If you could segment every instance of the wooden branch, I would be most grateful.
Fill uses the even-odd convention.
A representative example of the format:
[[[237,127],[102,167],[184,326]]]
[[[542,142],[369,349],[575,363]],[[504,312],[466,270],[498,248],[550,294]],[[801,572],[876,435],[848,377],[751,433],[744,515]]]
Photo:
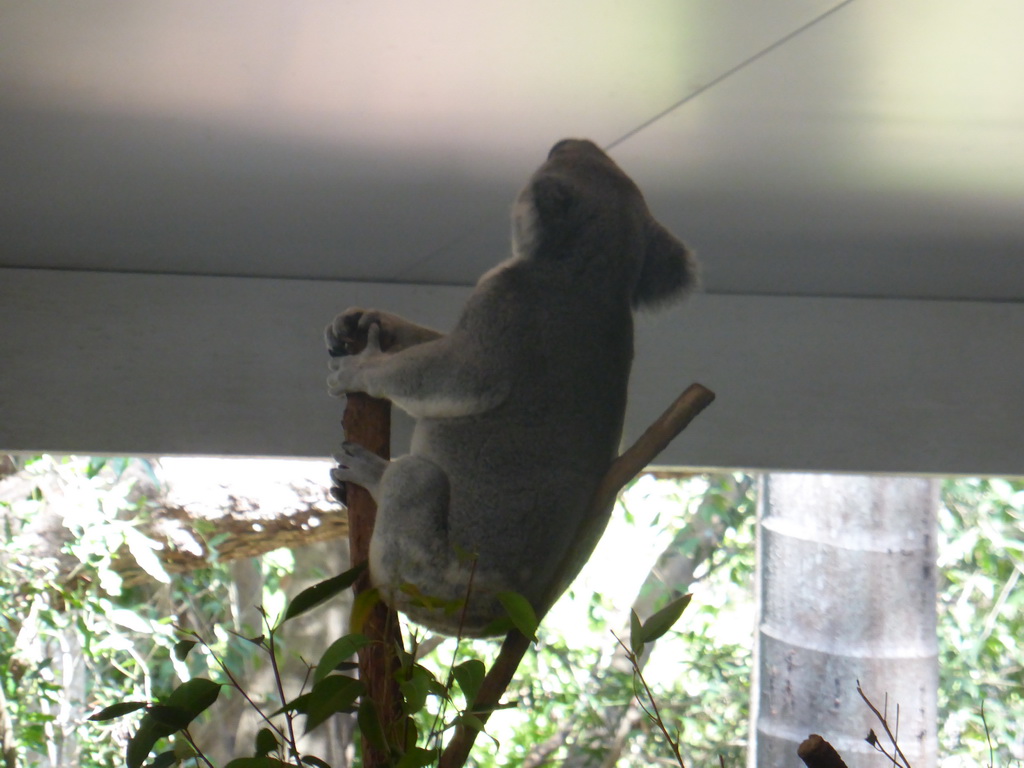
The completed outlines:
[[[244,486],[230,485],[207,491],[206,495],[183,497],[165,486],[155,484],[136,461],[120,474],[122,480],[134,483],[127,502],[146,507],[145,513],[134,518],[140,532],[160,545],[154,552],[164,570],[172,574],[210,567],[215,560],[222,563],[242,558],[256,557],[279,548],[295,548],[348,536],[348,511],[330,501],[323,492],[323,483],[304,485],[291,483],[281,487],[272,504],[262,504],[258,497],[245,496],[252,490]],[[58,471],[46,471],[43,475],[26,470],[0,478],[0,526],[14,523],[4,503],[30,497],[37,487],[46,499],[59,499],[67,485]],[[112,565],[127,586],[151,583],[155,577],[143,569],[125,544],[114,553]],[[71,533],[58,522],[59,541],[50,536],[56,555]],[[56,578],[62,583],[78,561],[59,558],[59,567],[70,569],[68,573],[60,572]],[[35,536],[25,556],[33,558],[43,540]],[[65,511],[63,505],[55,504],[49,510],[61,520]],[[114,483],[114,473],[108,472],[103,476],[104,482]],[[5,468],[0,456],[0,476]],[[41,551],[40,557],[52,556]]]
[[[801,743],[797,751],[797,755],[805,764],[809,768],[847,768],[846,764],[834,748],[818,734],[812,734]]]
[[[403,647],[398,615],[379,600],[365,619],[360,632],[372,641],[358,652],[359,677],[366,686],[368,700],[374,705],[388,744],[404,748],[408,719],[403,712],[403,701],[395,674],[401,665],[397,650]],[[390,458],[391,405],[389,401],[351,392],[348,396],[342,422],[346,440],[355,442],[385,459]],[[376,515],[376,506],[368,491],[352,483],[345,483],[345,503],[348,509],[350,561],[353,566],[367,561]],[[393,765],[391,750],[377,748],[362,731],[362,767],[367,768],[382,768]],[[356,596],[370,588],[368,571],[364,571],[353,587]],[[365,337],[346,344],[349,353],[356,353],[365,343]]]
[[[716,395],[704,386],[696,383],[689,386],[656,421],[649,426],[637,441],[614,461],[601,482],[592,505],[592,510],[602,510],[613,503],[619,491],[649,464],[701,412],[712,403]]]
[[[254,519],[251,513],[229,511],[217,518],[197,518],[181,507],[167,506],[151,512],[153,520],[140,526],[140,530],[150,538],[165,545],[155,553],[168,573],[178,573],[210,567],[214,558],[219,562],[254,557],[282,548],[296,548],[324,541],[342,538],[348,534],[348,516],[346,510],[313,508]],[[125,546],[115,556],[113,567],[132,584],[146,581],[150,578],[139,566]],[[215,538],[220,542],[212,551],[208,541]]]
[[[613,462],[599,486],[590,507],[589,519],[601,516],[612,503],[622,487],[641,471],[702,411],[715,399],[714,393],[700,384],[693,384],[653,423],[635,443]],[[485,723],[505,692],[530,644],[530,640],[517,631],[511,631],[506,638],[495,662],[486,675],[472,707],[473,713]],[[440,758],[439,768],[460,768],[465,764],[478,732],[460,724]]]

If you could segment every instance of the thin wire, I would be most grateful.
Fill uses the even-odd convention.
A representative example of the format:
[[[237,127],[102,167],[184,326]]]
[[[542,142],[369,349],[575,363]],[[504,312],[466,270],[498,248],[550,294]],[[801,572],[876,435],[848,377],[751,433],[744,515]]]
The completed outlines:
[[[603,147],[604,151],[609,151],[633,137],[749,66],[786,44],[838,11],[854,2],[854,0],[844,0],[760,50],[706,83]],[[454,245],[481,229],[482,225],[465,229],[463,233],[441,246],[399,269],[387,282],[396,282],[414,270],[441,257]]]
[[[447,252],[472,236],[484,229],[485,225],[481,222],[473,226],[467,226],[457,235],[449,239],[444,243],[432,249],[428,252],[410,263],[404,265],[388,279],[382,282],[399,282],[411,272],[426,264],[445,256]]]
[[[844,0],[836,5],[747,58],[736,65],[693,91],[681,99],[613,141],[603,148],[607,151],[621,144],[683,106],[794,39],[844,7],[854,2],[854,0]]]

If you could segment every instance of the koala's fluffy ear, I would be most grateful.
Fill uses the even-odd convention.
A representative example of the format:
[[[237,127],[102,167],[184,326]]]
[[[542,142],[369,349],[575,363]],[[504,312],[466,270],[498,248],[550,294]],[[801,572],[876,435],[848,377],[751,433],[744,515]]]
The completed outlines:
[[[686,246],[661,225],[652,219],[648,224],[648,243],[640,275],[633,296],[633,307],[654,307],[678,297],[696,287],[698,283],[697,264],[692,254]]]
[[[533,180],[529,188],[529,209],[532,213],[520,214],[517,222],[514,217],[514,241],[518,243],[521,252],[539,260],[560,260],[570,255],[572,251],[568,246],[579,228],[579,217],[573,213],[578,201],[577,195],[570,183],[552,176],[542,176]]]
[[[544,176],[533,181],[531,187],[532,198],[534,207],[543,224],[550,228],[564,221],[574,205],[576,197],[570,184],[558,178],[550,176]]]

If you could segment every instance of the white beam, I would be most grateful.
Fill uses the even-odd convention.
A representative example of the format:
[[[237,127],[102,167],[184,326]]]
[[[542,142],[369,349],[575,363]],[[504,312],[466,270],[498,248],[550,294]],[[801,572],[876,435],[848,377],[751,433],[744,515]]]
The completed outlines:
[[[349,305],[380,306],[444,330],[452,324],[469,289],[412,285],[0,269],[0,450],[94,453],[327,456],[340,438],[340,403],[324,394],[325,359],[320,330],[334,314]],[[872,472],[1024,474],[1024,372],[1020,348],[1024,309],[1021,304],[701,295],[667,314],[641,318],[626,435],[632,439],[688,384],[697,380],[716,391],[719,399],[663,454],[661,463],[680,466]],[[399,421],[396,450],[401,452],[407,424]]]

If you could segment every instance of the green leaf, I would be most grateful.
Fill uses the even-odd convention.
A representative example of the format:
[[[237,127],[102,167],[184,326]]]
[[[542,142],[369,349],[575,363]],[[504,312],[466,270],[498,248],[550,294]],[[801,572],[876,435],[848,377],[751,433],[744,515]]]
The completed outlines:
[[[447,599],[425,594],[415,585],[410,583],[402,583],[399,588],[402,592],[409,597],[411,602],[416,605],[431,610],[443,610],[446,615],[452,616],[465,605],[465,598]]]
[[[174,645],[173,650],[174,658],[180,661],[184,661],[192,649],[199,644],[197,641],[189,640],[181,640]]]
[[[420,741],[420,730],[417,726],[414,719],[408,719],[405,724],[404,742],[402,745],[402,753],[414,749]]]
[[[158,740],[169,736],[185,727],[202,712],[214,703],[219,694],[221,686],[203,678],[196,678],[183,684],[173,691],[165,703],[150,706],[142,720],[138,730],[129,740],[126,751],[126,764],[128,768],[140,768]]]
[[[102,457],[90,457],[87,462],[85,469],[85,475],[87,479],[93,479],[101,472],[107,461],[107,459]]]
[[[637,656],[642,655],[644,646],[643,637],[643,627],[638,615],[631,608],[630,615],[630,649],[633,654]]]
[[[485,675],[486,671],[484,663],[478,659],[470,659],[456,666],[452,671],[457,682],[466,699],[467,707],[471,707],[474,702]]]
[[[478,554],[465,549],[454,542],[452,546],[460,565],[467,567],[472,565],[478,558]]]
[[[539,621],[532,606],[526,598],[519,593],[507,591],[496,594],[498,599],[515,626],[524,636],[536,641],[536,631]]]
[[[141,702],[123,702],[111,705],[104,708],[87,718],[89,721],[105,721],[117,718],[146,707],[148,702],[143,701]]]
[[[360,704],[357,715],[357,722],[361,735],[375,748],[381,751],[387,751],[388,747],[385,734],[374,702],[368,698],[363,698]]]
[[[169,575],[164,568],[163,564],[155,552],[161,545],[157,542],[147,537],[134,528],[125,528],[124,535],[125,543],[139,566],[151,577],[160,583],[169,584],[171,580]]]
[[[407,678],[399,682],[400,690],[404,699],[404,711],[407,715],[411,715],[424,709],[427,697],[432,693],[444,695],[444,688],[434,677],[431,671],[416,663],[410,670]]]
[[[332,675],[315,684],[304,704],[304,710],[307,716],[306,731],[311,731],[333,715],[342,712],[350,712],[355,709],[354,702],[365,690],[364,684],[355,678],[339,675]]]
[[[460,723],[464,726],[481,734],[488,737],[493,743],[495,747],[500,748],[500,743],[495,737],[485,731],[485,722],[477,716],[469,713],[463,713],[455,718],[455,722]]]
[[[132,610],[121,608],[113,608],[105,612],[105,618],[114,623],[140,634],[149,635],[153,633],[153,625],[149,620],[144,618]]]
[[[463,713],[455,719],[466,727],[472,730],[483,733],[485,729],[485,724],[478,716],[468,713]]]
[[[145,716],[153,719],[161,729],[166,729],[169,735],[187,727],[194,717],[186,708],[157,704],[149,707]]]
[[[396,765],[396,768],[424,768],[436,763],[440,755],[440,749],[428,749],[420,747],[413,747],[407,751],[399,760]]]
[[[145,768],[167,768],[180,762],[179,759],[173,750],[169,750],[157,755]]]
[[[208,708],[217,700],[222,686],[204,678],[194,678],[184,683],[174,690],[164,703],[173,707],[179,707],[186,710],[192,715],[193,719]]]
[[[510,631],[515,628],[515,624],[509,616],[505,615],[496,618],[487,624],[482,632],[482,636],[491,637],[505,635]]]
[[[350,629],[355,633],[359,633],[365,625],[367,619],[372,611],[381,601],[379,590],[372,588],[361,592],[354,597],[349,625]]]
[[[366,564],[362,563],[338,575],[314,585],[302,591],[292,599],[285,614],[283,621],[292,619],[312,609],[352,586],[366,568]]]
[[[692,594],[688,593],[674,600],[651,616],[642,626],[641,636],[644,643],[653,642],[668,632],[679,618],[692,599]]]
[[[314,682],[318,682],[336,669],[343,662],[349,659],[370,642],[369,638],[359,634],[352,634],[341,637],[329,646],[323,654],[315,669]]]
[[[260,729],[255,740],[255,749],[256,755],[261,757],[277,750],[279,745],[276,735],[271,729],[265,727]]]
[[[287,712],[296,712],[307,715],[309,706],[311,694],[307,692],[298,696],[287,702],[279,708],[271,713],[270,717],[274,717]]]
[[[224,768],[288,768],[294,765],[272,757],[264,756],[262,757],[248,757],[235,759],[226,764]]]
[[[141,768],[141,767],[158,740],[172,734],[174,730],[169,730],[158,724],[156,720],[150,717],[144,717],[137,732],[129,739],[126,750],[126,756],[125,760],[127,768]]]
[[[185,727],[200,714],[215,702],[222,686],[204,678],[195,678],[184,683],[172,692],[163,703],[150,706],[142,720],[138,731],[129,741],[126,752],[126,763],[129,768],[140,768],[158,740],[169,736]]]

